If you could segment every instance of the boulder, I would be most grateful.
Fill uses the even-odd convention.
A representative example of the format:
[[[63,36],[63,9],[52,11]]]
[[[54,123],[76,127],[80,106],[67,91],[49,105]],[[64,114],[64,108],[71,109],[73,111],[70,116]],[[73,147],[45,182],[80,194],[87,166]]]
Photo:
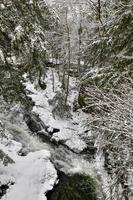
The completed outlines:
[[[8,184],[4,185],[1,185],[0,188],[0,200],[6,193],[7,189],[9,189],[9,188]]]
[[[11,185],[15,184],[11,182],[11,183],[4,184],[0,185],[0,199],[5,195],[7,190],[9,189],[10,185]]]
[[[35,113],[31,112],[26,112],[24,115],[24,119],[26,123],[29,128],[33,133],[38,133],[36,132],[43,130],[41,129],[46,129],[47,127],[42,121],[39,117],[40,116]]]
[[[60,131],[60,129],[51,127],[44,124],[44,122],[38,117],[40,116],[33,112],[27,112],[29,113],[25,113],[24,118],[26,123],[28,127],[31,131],[31,132],[36,134],[43,142],[50,141],[51,138],[53,134]]]

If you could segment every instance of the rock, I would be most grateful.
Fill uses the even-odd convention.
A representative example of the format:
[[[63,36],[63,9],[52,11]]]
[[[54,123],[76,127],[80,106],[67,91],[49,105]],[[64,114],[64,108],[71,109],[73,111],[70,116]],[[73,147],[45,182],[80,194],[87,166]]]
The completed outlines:
[[[2,161],[2,163],[6,166],[10,163],[11,164],[15,163],[10,157],[1,150],[0,151],[0,161]]]
[[[40,131],[44,130],[48,133],[52,134],[60,131],[60,129],[51,127],[50,126],[46,126],[43,121],[38,117],[40,116],[33,112],[28,112],[24,114],[24,119],[27,125],[32,132],[36,132],[36,133]]]
[[[39,117],[40,116],[34,113],[30,112],[29,113],[25,113],[24,115],[24,119],[26,123],[29,128],[33,133],[37,133],[37,132],[42,130],[43,128],[45,130],[47,127],[42,121]]]
[[[19,156],[27,156],[27,155],[29,152],[30,151],[26,148],[22,148],[18,153]]]
[[[27,97],[28,106],[27,104],[28,108],[30,105],[31,107],[35,106],[35,102],[33,101],[31,97],[27,96],[26,99]]]
[[[61,130],[57,128],[47,127],[46,130],[47,132],[53,135],[55,133],[59,132]]]
[[[42,90],[45,90],[46,88],[47,87],[45,82],[40,80],[40,78],[38,82],[40,87]]]
[[[0,188],[0,200],[6,193],[7,189],[9,189],[9,186],[7,185],[1,185]]]
[[[27,126],[28,126],[32,133],[34,133],[44,142],[51,142],[50,140],[53,134],[60,131],[60,129],[51,127],[50,126],[46,126],[43,121],[38,117],[40,116],[32,112],[28,112],[30,113],[25,113],[24,118],[26,122]]]
[[[13,183],[7,183],[9,184],[4,184],[0,185],[0,200],[6,193],[6,192],[9,188],[9,186],[15,184]]]
[[[40,138],[42,142],[48,142],[49,144],[51,137],[51,135],[46,132],[42,130],[42,131],[37,132],[36,135]]]
[[[94,155],[95,155],[97,151],[97,147],[91,146],[86,146],[88,147],[84,149],[81,153],[82,154],[84,154],[89,158],[93,157],[94,159]]]

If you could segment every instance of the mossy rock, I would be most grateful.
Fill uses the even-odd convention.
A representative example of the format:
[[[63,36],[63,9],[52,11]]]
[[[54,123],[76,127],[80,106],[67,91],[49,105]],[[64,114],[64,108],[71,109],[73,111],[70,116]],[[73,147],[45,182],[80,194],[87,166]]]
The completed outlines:
[[[82,175],[78,174],[74,174],[76,175],[70,176],[63,175],[60,180],[58,184],[55,186],[54,190],[48,192],[47,195],[47,199],[50,200],[98,200],[96,189],[96,184],[94,180],[89,176]]]
[[[86,106],[85,100],[85,97],[84,97],[80,94],[79,93],[78,99],[78,103],[81,109],[82,108]]]

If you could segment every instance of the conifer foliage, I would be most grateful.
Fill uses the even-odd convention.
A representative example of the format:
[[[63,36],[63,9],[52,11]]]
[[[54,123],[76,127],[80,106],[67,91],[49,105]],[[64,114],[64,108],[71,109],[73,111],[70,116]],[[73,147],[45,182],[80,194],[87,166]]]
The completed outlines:
[[[127,1],[121,0],[123,1],[114,1],[106,2],[101,9],[102,14],[101,21],[96,29],[94,29],[92,40],[89,40],[88,46],[85,52],[85,58],[87,69],[90,73],[91,68],[92,77],[89,72],[87,77],[85,77],[86,81],[90,83],[95,83],[99,86],[103,88],[112,87],[116,87],[120,86],[123,82],[127,82],[132,84],[133,72],[133,53],[132,55],[133,49],[133,1]]]
[[[23,77],[21,76],[25,73],[29,74],[31,80],[35,76],[41,76],[45,68],[45,64],[47,59],[46,52],[46,45],[45,34],[46,30],[50,30],[52,27],[52,23],[53,17],[44,1],[37,0],[33,1],[25,0],[12,0],[8,1],[0,1],[0,93],[4,96],[6,100],[19,100],[25,98],[24,89],[22,82]]]

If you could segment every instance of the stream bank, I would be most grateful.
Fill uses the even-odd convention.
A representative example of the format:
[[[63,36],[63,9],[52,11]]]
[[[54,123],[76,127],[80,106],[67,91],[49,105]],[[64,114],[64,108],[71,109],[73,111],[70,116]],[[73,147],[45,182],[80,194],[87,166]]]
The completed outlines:
[[[85,125],[86,119],[86,114],[81,111],[75,113],[71,111],[71,118],[61,118],[57,116],[54,117],[52,112],[53,108],[49,102],[57,95],[52,92],[51,71],[49,70],[47,74],[47,78],[46,80],[47,86],[46,91],[36,87],[34,83],[26,82],[30,95],[29,96],[35,104],[31,110],[23,110],[16,106],[11,111],[11,116],[8,115],[1,117],[6,126],[6,136],[9,136],[1,141],[1,147],[6,154],[13,160],[13,164],[9,163],[6,169],[2,166],[1,170],[4,170],[3,174],[0,179],[2,185],[12,182],[15,184],[10,186],[2,198],[2,200],[14,200],[16,194],[21,194],[20,189],[23,193],[20,200],[28,199],[29,200],[43,200],[47,198],[49,200],[58,198],[60,191],[61,193],[60,200],[63,200],[64,191],[67,190],[67,195],[66,199],[71,199],[74,193],[73,199],[78,198],[75,193],[78,193],[79,199],[88,198],[104,200],[101,182],[98,176],[98,170],[101,171],[95,166],[96,148],[95,143],[91,135],[87,142],[83,137],[87,130]],[[73,84],[74,80],[71,80],[71,94],[68,99],[71,106],[76,94],[78,94]],[[57,84],[56,89],[60,92],[59,81],[55,80]],[[87,188],[85,189],[81,187],[80,182]],[[69,197],[69,189],[73,191]],[[92,193],[86,194],[86,190],[90,191]],[[96,187],[95,188],[93,182],[97,182]],[[4,183],[2,177],[5,177]]]

